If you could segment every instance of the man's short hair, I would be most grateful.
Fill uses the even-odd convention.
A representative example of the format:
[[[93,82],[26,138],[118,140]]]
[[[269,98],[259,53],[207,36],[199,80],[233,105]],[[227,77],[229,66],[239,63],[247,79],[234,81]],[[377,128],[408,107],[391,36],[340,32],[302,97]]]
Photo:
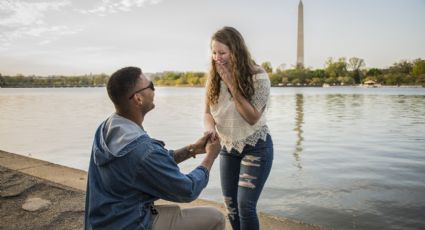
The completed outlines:
[[[120,69],[113,73],[110,78],[107,84],[107,91],[110,98],[114,105],[119,106],[125,106],[128,101],[128,96],[135,87],[139,79],[142,72],[140,68],[136,67],[126,67],[121,69]]]

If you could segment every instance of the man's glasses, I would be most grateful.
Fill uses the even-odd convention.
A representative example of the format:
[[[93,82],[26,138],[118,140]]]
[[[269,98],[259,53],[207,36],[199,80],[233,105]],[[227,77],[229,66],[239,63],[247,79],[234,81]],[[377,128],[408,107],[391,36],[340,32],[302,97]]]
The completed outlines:
[[[149,90],[150,88],[153,92],[155,89],[154,85],[152,81],[150,81],[149,85],[147,87],[140,89],[136,91],[132,94],[131,95],[129,98],[131,100],[134,96],[136,94],[140,92],[149,88]]]

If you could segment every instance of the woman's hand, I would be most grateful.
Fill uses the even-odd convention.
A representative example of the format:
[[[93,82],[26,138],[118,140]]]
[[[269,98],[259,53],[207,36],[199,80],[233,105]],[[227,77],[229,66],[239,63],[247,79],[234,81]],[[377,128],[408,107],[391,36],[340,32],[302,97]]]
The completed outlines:
[[[228,64],[223,64],[216,62],[216,68],[218,73],[220,77],[229,89],[231,90],[233,86],[233,78]]]
[[[216,130],[214,129],[210,129],[212,130],[208,130],[204,132],[204,135],[210,135],[210,136],[209,140],[213,142],[216,142],[214,141],[219,140],[219,138]]]

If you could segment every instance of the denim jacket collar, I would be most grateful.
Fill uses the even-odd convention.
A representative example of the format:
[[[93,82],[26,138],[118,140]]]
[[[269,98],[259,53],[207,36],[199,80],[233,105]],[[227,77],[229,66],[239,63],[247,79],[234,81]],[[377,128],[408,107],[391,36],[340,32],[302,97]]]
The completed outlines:
[[[94,149],[96,150],[94,156],[94,160],[96,164],[101,165],[108,163],[116,157],[121,157],[125,155],[133,149],[126,148],[128,145],[143,135],[147,135],[145,131],[138,125],[132,121],[119,115],[114,113],[105,121],[101,125],[98,135],[100,136],[94,144]]]

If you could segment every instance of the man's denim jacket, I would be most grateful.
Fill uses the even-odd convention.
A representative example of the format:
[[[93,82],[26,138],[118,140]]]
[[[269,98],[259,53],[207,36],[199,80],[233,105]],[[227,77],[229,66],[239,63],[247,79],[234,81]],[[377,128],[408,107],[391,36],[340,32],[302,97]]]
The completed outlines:
[[[85,220],[85,229],[151,229],[153,217],[150,208],[153,202],[158,199],[162,199],[177,202],[190,202],[197,198],[208,182],[209,174],[208,170],[201,165],[188,174],[181,173],[173,158],[173,152],[165,149],[163,143],[149,137],[143,129],[135,123],[114,113],[98,127],[95,135],[88,173],[88,179],[86,195]]]

